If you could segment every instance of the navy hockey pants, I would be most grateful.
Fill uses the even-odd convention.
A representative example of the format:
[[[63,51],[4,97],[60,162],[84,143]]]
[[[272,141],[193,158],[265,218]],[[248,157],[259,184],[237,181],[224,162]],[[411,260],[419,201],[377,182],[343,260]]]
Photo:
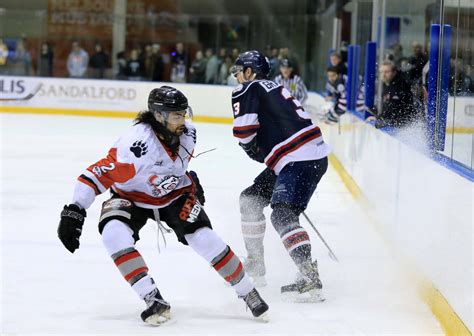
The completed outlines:
[[[278,204],[286,205],[299,213],[305,210],[320,180],[327,170],[328,162],[327,157],[321,159],[308,161],[292,162],[286,165],[277,177],[271,169],[267,168],[255,178],[254,184],[243,191],[241,196],[254,196],[260,198],[262,208],[270,204],[273,209]]]

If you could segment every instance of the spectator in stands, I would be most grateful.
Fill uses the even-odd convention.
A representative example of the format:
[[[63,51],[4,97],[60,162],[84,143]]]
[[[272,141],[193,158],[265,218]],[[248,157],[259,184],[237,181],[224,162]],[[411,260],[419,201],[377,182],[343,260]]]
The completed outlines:
[[[404,61],[408,59],[403,55],[403,48],[401,44],[397,43],[392,46],[391,49],[388,59],[392,61],[398,69],[401,69],[403,60]]]
[[[122,80],[127,79],[126,73],[126,69],[127,63],[126,56],[124,51],[123,51],[116,53],[116,61],[115,78],[119,80]]]
[[[413,54],[408,58],[408,62],[410,66],[410,78],[411,84],[421,81],[422,72],[424,66],[428,60],[427,56],[424,52],[421,44],[416,41],[412,43],[412,48]]]
[[[11,63],[10,70],[10,74],[12,75],[25,76],[29,76],[33,74],[32,62],[32,58],[30,52],[26,48],[25,44],[23,40],[19,40],[17,43],[14,55]]]
[[[268,78],[272,79],[279,75],[280,71],[280,59],[278,58],[279,52],[278,48],[274,47],[268,46],[268,53],[267,55],[269,59],[270,65],[270,72]]]
[[[329,66],[326,71],[328,80],[326,85],[327,95],[325,99],[333,103],[331,107],[325,116],[328,123],[337,123],[341,115],[343,115],[347,110],[347,101],[348,97],[347,88],[347,75],[340,73],[340,68],[335,66]],[[364,100],[364,87],[362,84],[362,79],[360,76],[358,92],[356,99],[356,111],[361,112],[365,111]]]
[[[224,62],[221,64],[219,74],[219,84],[227,85],[228,84],[227,81],[228,77],[230,74],[230,69],[232,66],[234,62],[231,57],[230,55],[226,54],[225,59],[224,57]]]
[[[240,50],[237,48],[233,48],[231,54],[231,56],[234,63],[235,61],[239,55],[240,54]]]
[[[207,61],[206,65],[205,78],[205,83],[208,84],[214,84],[218,81],[217,80],[219,69],[219,60],[217,56],[213,52],[212,48],[208,48],[207,50],[206,48],[206,53],[205,57]]]
[[[343,61],[341,54],[337,52],[333,52],[330,56],[330,65],[336,68],[338,73],[343,75],[347,75],[347,68]]]
[[[379,70],[379,80],[383,81],[382,90],[382,110],[376,113],[376,118],[375,127],[379,128],[387,126],[396,127],[403,127],[412,124],[420,119],[417,112],[414,108],[413,103],[413,96],[408,83],[403,78],[397,70],[393,62],[387,60],[382,63]]]
[[[186,51],[185,53],[184,48],[183,43],[179,42],[176,45],[176,51],[171,52],[171,61],[172,65],[171,74],[171,82],[186,83],[187,61],[188,63]]]
[[[206,68],[206,64],[207,62],[203,55],[203,53],[200,49],[196,53],[195,57],[190,68],[190,82],[193,83],[205,83]]]
[[[104,51],[101,44],[96,42],[95,47],[95,53],[91,56],[89,66],[90,64],[91,70],[91,76],[92,78],[101,79],[105,77],[105,72],[109,62],[109,58],[108,54]]]
[[[280,74],[273,80],[278,84],[280,84],[284,87],[302,104],[304,104],[308,96],[306,87],[303,81],[300,76],[294,74],[293,69],[293,65],[289,59],[285,59],[281,61],[280,70]]]
[[[290,60],[292,64],[293,70],[293,74],[295,74],[299,75],[299,63],[297,58],[295,54],[287,47],[283,47],[279,49],[278,61],[278,65],[281,65],[281,62],[286,59]],[[277,67],[279,73],[279,66],[278,68]]]
[[[152,51],[151,62],[152,68],[151,72],[152,76],[152,81],[163,81],[163,77],[164,63],[162,55],[160,51],[160,45],[156,43],[152,45]]]
[[[51,48],[48,43],[44,42],[41,44],[41,48],[40,53],[38,57],[38,76],[45,77],[52,77],[53,75],[53,64],[54,54]]]
[[[139,58],[139,53],[138,49],[133,49],[130,54],[130,58],[127,62],[125,70],[125,73],[129,80],[133,80],[138,81],[142,80],[144,73],[143,65]]]
[[[143,65],[143,71],[144,79],[149,80],[153,79],[152,78],[153,65],[152,62],[152,45],[148,43],[145,47],[143,52],[141,53],[139,58]]]
[[[70,77],[80,78],[85,76],[85,75],[89,61],[89,56],[87,52],[80,46],[79,42],[75,41],[72,44],[72,50],[68,57],[67,63],[67,67]]]
[[[4,40],[0,38],[0,74],[6,74],[7,72],[6,68],[9,54],[8,46],[2,41]]]

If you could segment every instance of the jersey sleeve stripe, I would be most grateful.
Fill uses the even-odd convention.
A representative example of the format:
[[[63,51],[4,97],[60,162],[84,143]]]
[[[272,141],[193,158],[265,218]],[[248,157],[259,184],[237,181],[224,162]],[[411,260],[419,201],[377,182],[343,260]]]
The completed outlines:
[[[289,138],[292,140],[283,145],[279,144],[276,149],[274,148],[270,154],[265,160],[265,162],[269,168],[273,169],[281,158],[290,153],[296,150],[305,144],[314,139],[321,137],[321,133],[320,128],[316,126],[313,128],[309,129],[295,137]]]
[[[78,177],[78,179],[79,181],[87,185],[93,189],[96,195],[99,195],[100,193],[99,189],[95,183],[89,178],[83,174]]]
[[[234,127],[243,127],[248,126],[259,125],[258,117],[258,113],[247,113],[245,114],[240,115],[236,118],[235,118],[233,123]]]
[[[234,127],[233,130],[233,135],[238,138],[243,139],[241,138],[246,138],[255,134],[257,134],[256,133],[260,127],[259,125],[252,125],[254,126],[238,127]]]
[[[97,187],[100,192],[101,193],[105,192],[108,188],[105,188],[102,183],[98,180],[94,174],[88,170],[85,170],[83,175],[87,177],[92,181],[94,182],[94,183]]]

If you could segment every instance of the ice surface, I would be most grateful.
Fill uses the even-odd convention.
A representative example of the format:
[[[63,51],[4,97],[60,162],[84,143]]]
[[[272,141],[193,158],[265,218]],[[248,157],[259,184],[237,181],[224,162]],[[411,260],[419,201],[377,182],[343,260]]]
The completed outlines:
[[[355,202],[331,166],[321,183],[306,212],[338,256],[340,264],[331,260],[325,248],[302,217],[301,222],[307,228],[313,243],[313,254],[318,258],[326,299],[325,303],[309,304],[283,303],[278,288],[294,279],[295,270],[270,222],[265,238],[268,286],[260,290],[270,306],[270,323],[263,323],[253,319],[244,304],[205,261],[177,241],[174,235],[167,234],[168,247],[157,253],[157,226],[151,221],[143,229],[137,247],[144,257],[164,297],[171,303],[173,320],[170,324],[155,328],[143,324],[138,315],[145,307],[123,279],[104,249],[97,228],[100,207],[107,195],[100,196],[89,210],[81,239],[81,248],[72,255],[58,241],[56,231],[61,207],[70,201],[76,177],[89,165],[105,155],[117,136],[131,124],[129,119],[119,119],[1,114],[1,334],[25,334],[142,335],[147,334],[176,335],[199,334],[203,335],[258,334],[264,335],[347,334],[356,335],[379,334],[442,334],[441,328],[426,306],[419,299],[414,288],[382,240],[367,223],[366,216]],[[190,168],[197,171],[206,193],[206,209],[215,229],[239,255],[245,255],[239,220],[238,199],[240,191],[249,185],[263,166],[248,160],[233,138],[230,125],[197,123],[198,145],[195,153],[217,147],[214,151],[192,160]]]

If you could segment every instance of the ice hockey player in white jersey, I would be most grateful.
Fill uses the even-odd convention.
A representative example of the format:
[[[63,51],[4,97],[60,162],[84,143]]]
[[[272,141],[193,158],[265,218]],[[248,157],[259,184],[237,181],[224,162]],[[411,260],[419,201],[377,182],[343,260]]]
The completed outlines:
[[[134,247],[139,238],[139,232],[148,220],[163,221],[172,229],[181,243],[188,245],[203,258],[233,287],[239,298],[243,298],[254,317],[263,317],[269,308],[260,296],[251,280],[246,274],[241,262],[231,249],[214,231],[203,207],[205,201],[203,189],[195,172],[187,170],[196,142],[196,129],[184,119],[191,111],[187,99],[182,92],[172,87],[162,86],[151,91],[148,100],[148,110],[138,114],[134,125],[117,140],[105,158],[94,163],[80,175],[76,184],[71,205],[64,205],[58,229],[59,239],[72,254],[79,246],[79,240],[86,213],[96,196],[110,189],[112,197],[103,203],[99,224],[99,231],[106,249],[122,275],[139,297],[145,301],[147,307],[141,314],[142,320],[150,324],[158,325],[170,320],[170,304],[163,298],[154,281],[141,254]]]
[[[298,101],[281,85],[266,79],[270,70],[269,60],[257,51],[248,51],[238,56],[232,71],[240,84],[232,93],[232,104],[234,116],[233,132],[240,145],[251,159],[263,163],[267,166],[254,180],[253,184],[240,194],[241,227],[248,255],[244,264],[247,271],[258,283],[265,284],[265,270],[263,240],[267,223],[262,209],[271,204],[271,223],[279,235],[286,250],[302,275],[294,283],[281,287],[281,292],[286,296],[294,297],[295,301],[318,301],[322,299],[321,293],[322,285],[320,279],[316,260],[312,261],[311,244],[308,234],[299,222],[299,216],[305,209],[321,178],[327,171],[329,147],[323,140],[320,128],[312,123],[309,115]]]

